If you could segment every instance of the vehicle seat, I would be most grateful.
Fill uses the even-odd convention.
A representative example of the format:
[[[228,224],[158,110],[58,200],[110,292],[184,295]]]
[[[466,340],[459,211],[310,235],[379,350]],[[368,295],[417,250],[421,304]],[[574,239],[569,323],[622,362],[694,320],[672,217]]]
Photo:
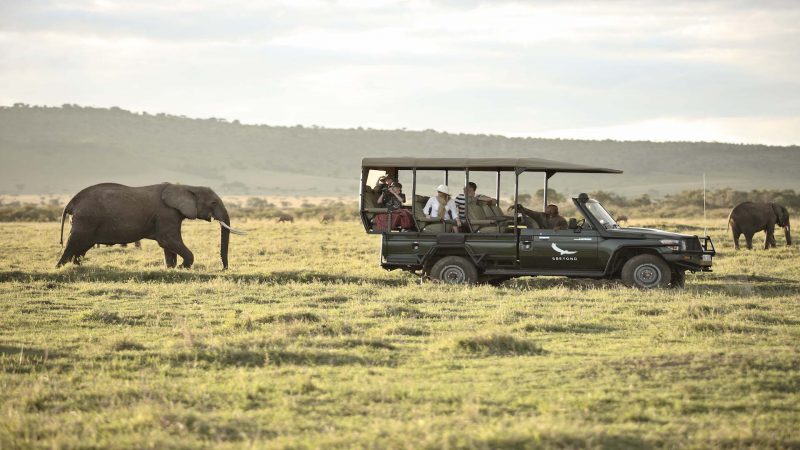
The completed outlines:
[[[364,189],[363,202],[363,211],[366,215],[371,225],[375,225],[374,224],[373,220],[377,213],[388,213],[388,208],[380,207],[377,202],[377,198],[379,197],[379,193],[374,192],[373,188],[366,185]]]
[[[494,204],[488,205],[492,212],[492,216],[498,220],[504,220],[513,222],[514,217],[509,215],[504,214],[502,210],[497,203],[492,203]]]
[[[482,202],[471,199],[467,203],[467,220],[471,231],[475,233],[497,231],[498,222],[491,217],[487,216],[487,209],[483,207],[485,206],[489,207]]]
[[[413,212],[421,232],[439,233],[447,231],[448,224],[453,221],[443,221],[439,218],[426,218],[423,211],[425,206],[429,199],[429,196],[416,195],[414,203],[414,210]]]

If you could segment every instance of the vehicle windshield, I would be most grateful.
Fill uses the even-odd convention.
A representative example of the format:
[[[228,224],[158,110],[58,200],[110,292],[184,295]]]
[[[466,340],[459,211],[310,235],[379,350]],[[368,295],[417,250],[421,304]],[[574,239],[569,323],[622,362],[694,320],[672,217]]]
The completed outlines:
[[[617,228],[621,228],[615,221],[605,208],[598,202],[594,200],[590,200],[585,203],[585,205],[590,214],[606,229]]]

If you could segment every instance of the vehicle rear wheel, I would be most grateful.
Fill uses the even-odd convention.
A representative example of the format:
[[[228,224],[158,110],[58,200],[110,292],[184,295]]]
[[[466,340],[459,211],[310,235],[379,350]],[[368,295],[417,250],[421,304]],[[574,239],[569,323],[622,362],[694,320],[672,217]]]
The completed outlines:
[[[661,258],[657,256],[649,254],[643,254],[634,257],[627,261],[622,269],[621,277],[624,283],[628,285],[645,289],[658,288],[664,288],[669,286],[671,281],[671,270],[667,263]]]
[[[469,259],[458,256],[448,256],[442,258],[433,264],[430,273],[432,278],[438,281],[448,284],[475,284],[478,279],[477,270],[475,266]]]

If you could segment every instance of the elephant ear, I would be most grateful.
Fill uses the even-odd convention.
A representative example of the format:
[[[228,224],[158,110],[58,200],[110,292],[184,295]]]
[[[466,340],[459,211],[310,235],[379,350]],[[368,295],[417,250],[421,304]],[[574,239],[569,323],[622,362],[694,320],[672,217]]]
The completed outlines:
[[[162,199],[166,205],[178,210],[184,216],[189,219],[197,219],[197,211],[196,198],[194,194],[187,186],[175,185],[170,185],[166,186],[162,192]]]

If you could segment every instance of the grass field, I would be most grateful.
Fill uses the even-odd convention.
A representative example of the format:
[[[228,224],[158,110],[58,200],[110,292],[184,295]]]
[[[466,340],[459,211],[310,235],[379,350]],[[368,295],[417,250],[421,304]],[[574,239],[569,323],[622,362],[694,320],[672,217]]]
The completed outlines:
[[[511,281],[499,288],[420,285],[408,274],[382,271],[378,266],[379,238],[365,235],[359,224],[302,222],[293,225],[234,220],[234,225],[251,233],[246,237],[232,236],[230,270],[222,273],[218,257],[218,226],[186,222],[184,235],[197,260],[193,270],[163,270],[161,251],[153,241],[145,241],[143,249],[102,248],[90,251],[83,266],[53,269],[60,253],[57,224],[0,224],[0,448],[240,448],[247,447],[556,448],[800,448],[800,250],[785,247],[779,235],[779,249],[734,252],[723,229],[710,229],[719,250],[714,273],[687,276],[687,289],[644,292],[623,287],[616,283],[548,278]],[[658,220],[637,223],[697,233],[699,223]]]

